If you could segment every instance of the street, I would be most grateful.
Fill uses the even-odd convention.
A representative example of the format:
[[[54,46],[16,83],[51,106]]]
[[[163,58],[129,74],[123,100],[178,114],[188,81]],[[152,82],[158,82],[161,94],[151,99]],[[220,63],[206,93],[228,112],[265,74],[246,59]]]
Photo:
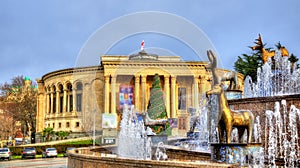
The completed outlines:
[[[0,168],[25,168],[29,167],[36,168],[66,168],[67,166],[67,157],[65,158],[52,158],[34,159],[16,160],[9,160],[11,161],[4,160],[6,161],[1,160],[0,163]]]

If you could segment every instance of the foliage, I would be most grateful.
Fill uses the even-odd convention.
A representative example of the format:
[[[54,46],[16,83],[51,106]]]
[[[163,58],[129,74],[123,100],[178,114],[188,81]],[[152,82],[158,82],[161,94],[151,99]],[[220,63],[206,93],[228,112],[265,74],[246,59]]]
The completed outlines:
[[[292,53],[288,59],[291,63],[292,67],[291,67],[293,71],[296,62],[299,60],[296,56]],[[296,69],[300,68],[299,67],[299,64],[296,64]]]
[[[47,127],[46,129],[45,127],[42,133],[42,136],[46,138],[46,141],[50,141],[51,136],[56,134],[55,133],[55,132],[52,127]]]
[[[238,58],[236,62],[234,63],[234,67],[235,71],[236,71],[243,74],[246,78],[246,76],[250,76],[254,82],[257,80],[257,68],[261,67],[262,61],[260,56],[259,53],[255,53],[251,55],[243,54],[241,55],[243,56],[238,56]]]
[[[65,137],[69,136],[70,133],[65,131],[60,131],[55,133],[57,136],[61,138],[62,141]]]
[[[27,81],[24,80],[23,76],[18,76],[13,78],[11,83],[5,83],[0,85],[1,94],[0,95],[3,107],[1,105],[2,110],[11,115],[13,124],[11,131],[12,136],[19,128],[22,132],[26,132],[28,136],[32,136],[33,139],[35,135],[36,118],[37,96],[37,88],[33,85],[31,80],[27,78]],[[16,128],[16,122],[22,123],[20,127]],[[34,138],[33,141],[34,143]]]
[[[163,92],[160,85],[160,79],[158,74],[155,74],[154,78],[153,79],[152,87],[150,93],[150,98],[147,109],[148,114],[151,119],[166,119],[168,118],[166,110],[165,103],[163,95]],[[163,130],[162,126],[155,126],[151,128],[154,129],[156,133],[157,134],[161,133]]]
[[[257,80],[257,69],[261,67],[262,65],[262,60],[261,51],[258,50],[254,52],[251,52],[251,54],[243,54],[237,58],[236,62],[234,64],[234,70],[244,75],[244,77],[249,76],[251,77],[253,82],[256,82]],[[288,59],[291,63],[293,68],[295,63],[298,61],[298,58],[292,54],[291,54]],[[283,47],[279,41],[275,46],[278,50]],[[269,52],[273,49],[271,48],[266,48],[264,49]],[[263,44],[263,47],[267,46],[265,45],[267,44]],[[298,63],[296,68],[300,65]]]

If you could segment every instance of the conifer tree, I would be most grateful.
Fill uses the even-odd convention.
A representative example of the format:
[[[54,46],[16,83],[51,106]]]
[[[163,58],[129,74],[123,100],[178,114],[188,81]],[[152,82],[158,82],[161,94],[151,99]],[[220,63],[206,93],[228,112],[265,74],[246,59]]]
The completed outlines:
[[[150,98],[147,109],[148,114],[150,118],[155,120],[158,119],[166,119],[168,118],[166,110],[165,102],[163,92],[160,85],[160,79],[158,74],[155,74],[153,81],[152,86],[150,93]],[[157,134],[160,133],[162,128],[157,126],[154,126],[153,128],[156,132]]]

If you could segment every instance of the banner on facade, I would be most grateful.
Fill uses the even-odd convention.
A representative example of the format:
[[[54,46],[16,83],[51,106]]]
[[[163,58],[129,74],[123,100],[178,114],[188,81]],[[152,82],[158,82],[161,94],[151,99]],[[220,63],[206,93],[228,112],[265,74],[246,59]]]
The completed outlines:
[[[102,128],[117,128],[117,115],[115,114],[109,114],[105,113],[103,114],[102,115]]]
[[[131,85],[122,84],[121,86],[120,84],[119,93],[119,106],[121,110],[125,104],[130,106],[134,104],[134,87]]]

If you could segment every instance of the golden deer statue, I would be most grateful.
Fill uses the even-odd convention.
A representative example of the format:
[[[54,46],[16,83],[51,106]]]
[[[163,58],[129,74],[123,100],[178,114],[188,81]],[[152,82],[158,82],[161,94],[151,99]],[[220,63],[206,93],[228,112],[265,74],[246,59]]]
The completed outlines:
[[[267,59],[274,57],[275,53],[275,51],[274,50],[270,51],[268,51],[264,48],[262,40],[260,33],[258,38],[257,38],[255,43],[256,45],[251,47],[252,50],[257,50],[261,51],[263,63],[264,64],[269,60]],[[287,49],[283,46],[279,49],[281,51],[281,55],[284,56],[289,56],[289,53]]]
[[[235,127],[238,129],[239,138],[240,142],[242,141],[242,137],[245,130],[246,128],[248,137],[247,142],[249,143],[251,142],[253,126],[254,124],[254,116],[251,111],[244,110],[238,111],[234,111],[230,109],[223,88],[223,84],[217,84],[215,85],[214,85],[212,90],[206,92],[206,96],[209,97],[209,95],[214,94],[218,95],[219,99],[219,103],[218,103],[220,108],[218,121],[218,129],[220,140],[220,142],[223,142],[224,132],[225,130],[226,136],[226,142],[229,143],[231,142],[231,136],[232,128]]]
[[[216,68],[217,62],[215,54],[210,50],[208,50],[207,53],[210,63],[207,67],[207,68],[211,70],[213,78],[213,84],[212,89],[206,92],[206,97],[208,97],[212,94],[214,94],[218,96],[219,102],[218,100],[219,110],[217,116],[217,121],[218,125],[217,126],[219,134],[220,142],[224,141],[223,140],[224,134],[224,130],[226,134],[226,142],[229,143],[231,142],[231,136],[232,128],[235,127],[238,129],[239,137],[240,142],[241,142],[241,138],[246,128],[248,137],[247,142],[250,143],[251,141],[254,122],[254,116],[252,112],[246,110],[234,111],[229,108],[226,96],[225,97],[225,92],[223,88],[222,80],[219,79],[223,78],[217,75]]]

